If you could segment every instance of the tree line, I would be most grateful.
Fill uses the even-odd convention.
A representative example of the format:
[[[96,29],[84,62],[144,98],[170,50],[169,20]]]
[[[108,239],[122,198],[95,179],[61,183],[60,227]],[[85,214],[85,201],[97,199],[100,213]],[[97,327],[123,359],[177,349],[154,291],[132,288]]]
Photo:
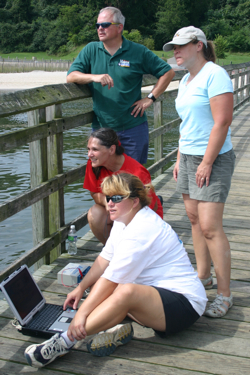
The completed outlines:
[[[108,0],[0,0],[0,52],[4,53],[17,52],[29,52],[46,51],[50,54],[64,55],[78,46],[89,42],[98,40],[95,25],[99,10],[107,6],[114,6],[120,8],[126,19],[124,36],[129,39],[143,44],[152,49],[161,50],[164,43],[171,40],[175,32],[182,27],[193,25],[202,29],[209,40],[217,40],[223,50],[234,52],[250,52],[250,0]]]

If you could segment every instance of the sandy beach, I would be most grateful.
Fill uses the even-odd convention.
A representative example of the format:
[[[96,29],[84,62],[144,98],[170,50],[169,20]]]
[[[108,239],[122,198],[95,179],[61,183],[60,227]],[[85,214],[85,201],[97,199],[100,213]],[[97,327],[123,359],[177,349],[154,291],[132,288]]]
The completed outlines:
[[[44,85],[48,85],[66,83],[66,78],[67,72],[58,72],[60,71],[55,72],[39,71],[35,70],[35,71],[23,73],[0,73],[0,92],[8,92],[27,89],[44,86]],[[176,82],[171,82],[167,90],[178,88],[178,81]],[[143,92],[150,92],[154,86],[149,86],[142,89]]]
[[[54,72],[40,71],[34,70],[36,71],[21,73],[0,73],[0,92],[7,91],[13,91],[27,89],[44,86],[44,85],[48,85],[66,83],[66,76],[67,72],[58,72],[60,71]]]

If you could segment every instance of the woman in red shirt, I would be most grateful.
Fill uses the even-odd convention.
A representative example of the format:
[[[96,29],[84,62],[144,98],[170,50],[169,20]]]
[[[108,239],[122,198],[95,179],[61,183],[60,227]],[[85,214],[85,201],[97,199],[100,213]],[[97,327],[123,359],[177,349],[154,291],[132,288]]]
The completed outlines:
[[[104,178],[115,173],[126,172],[138,176],[144,185],[151,183],[151,178],[150,174],[146,168],[134,159],[126,155],[115,131],[108,128],[101,128],[91,133],[87,146],[89,159],[87,163],[83,187],[89,190],[91,195],[95,202],[94,206],[89,209],[88,216],[88,222],[93,233],[99,241],[105,244],[109,236],[113,223],[109,216],[107,209],[107,203],[105,197],[101,189],[101,184]],[[150,194],[151,200],[149,207],[159,214],[160,217],[163,218],[163,209],[160,200],[152,190]]]

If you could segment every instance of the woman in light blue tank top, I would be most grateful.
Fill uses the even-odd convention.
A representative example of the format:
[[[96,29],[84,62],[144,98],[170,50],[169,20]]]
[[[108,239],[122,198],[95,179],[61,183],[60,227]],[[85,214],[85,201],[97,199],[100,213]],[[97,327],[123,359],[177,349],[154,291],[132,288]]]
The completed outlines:
[[[212,259],[217,280],[217,295],[214,301],[204,313],[210,317],[219,317],[224,316],[233,304],[233,298],[230,289],[230,273],[231,269],[230,246],[224,231],[222,222],[224,205],[229,191],[234,167],[235,156],[232,148],[230,127],[233,113],[233,89],[231,81],[226,71],[215,63],[215,55],[212,43],[207,41],[203,31],[190,25],[178,30],[172,41],[164,45],[163,49],[167,51],[174,49],[177,65],[187,69],[188,73],[184,76],[179,85],[178,95],[176,99],[176,109],[182,121],[180,127],[179,149],[176,164],[174,168],[174,177],[177,182],[177,191],[182,193],[187,214],[191,223],[194,248],[196,257],[198,274],[205,288],[209,289],[213,287],[213,278],[211,272],[211,259]]]

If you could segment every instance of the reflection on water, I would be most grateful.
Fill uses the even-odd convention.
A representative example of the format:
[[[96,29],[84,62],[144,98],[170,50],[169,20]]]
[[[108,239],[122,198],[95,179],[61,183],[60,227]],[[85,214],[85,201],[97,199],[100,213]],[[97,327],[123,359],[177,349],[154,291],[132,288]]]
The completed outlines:
[[[6,220],[0,223],[1,242],[0,253],[0,270],[4,269],[7,265],[11,263],[21,255],[33,247],[32,232],[31,206]],[[11,199],[24,192],[30,187],[30,172],[29,147],[27,145],[0,155],[0,204],[6,200]],[[64,133],[64,145],[63,158],[64,172],[86,162],[87,156],[86,143],[91,130],[90,126],[82,126]],[[84,181],[80,180],[70,185],[65,187],[65,223],[69,222],[87,210],[91,206],[93,201],[88,191],[83,190],[82,185]],[[18,115],[0,119],[0,135],[9,132],[19,130],[27,126],[27,114],[20,114]],[[92,99],[80,101],[63,104],[63,116],[69,116],[88,111],[92,109]],[[178,128],[164,136],[164,153],[165,155],[177,147],[178,137]],[[174,101],[164,104],[163,112],[164,116],[164,123],[177,117],[174,107]],[[154,155],[153,145],[150,146],[148,158],[147,167],[153,163]],[[151,107],[147,112],[150,130],[153,128],[153,111]],[[90,228],[87,226],[78,232],[78,236],[83,236]]]

